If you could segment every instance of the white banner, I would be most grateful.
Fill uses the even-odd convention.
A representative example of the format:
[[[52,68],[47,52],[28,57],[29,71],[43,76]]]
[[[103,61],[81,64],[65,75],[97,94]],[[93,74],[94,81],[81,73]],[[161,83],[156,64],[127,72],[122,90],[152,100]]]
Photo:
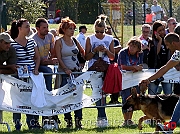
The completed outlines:
[[[124,89],[128,89],[126,88],[132,87],[138,85],[139,85],[139,84],[142,80],[146,79],[158,71],[158,69],[143,69],[143,71],[141,71],[133,73],[131,71],[127,71],[122,73],[122,80],[123,78],[122,84],[122,88]],[[164,76],[164,81],[162,82],[171,83],[180,83],[180,71],[178,71],[174,68],[170,69],[166,74],[164,74],[163,78]]]
[[[13,77],[0,74],[0,109],[6,111],[14,112],[17,113],[21,113],[37,115],[41,115],[48,116],[66,113],[72,111],[85,107],[92,105],[93,103],[97,101],[102,97],[101,93],[102,83],[102,73],[91,71],[89,72],[83,73],[83,74],[76,78],[77,85],[77,89],[72,91],[68,89],[68,84],[61,88],[57,89],[56,89],[51,92],[45,90],[44,95],[47,105],[41,108],[32,105],[31,100],[32,84],[20,80]],[[92,86],[93,90],[92,91],[92,95],[90,96],[83,94],[83,89],[84,81],[89,81]],[[40,102],[42,98],[39,98]]]
[[[1,74],[0,77],[0,109],[6,111],[10,111],[10,112],[30,114],[37,115],[41,115],[48,116],[61,114],[76,110],[85,107],[87,107],[91,105],[102,97],[101,90],[103,82],[102,81],[102,73],[93,71],[88,71],[76,78],[77,85],[77,89],[75,90],[69,90],[67,85],[61,88],[56,89],[50,92],[46,90],[44,91],[44,95],[46,103],[46,105],[45,106],[40,108],[35,106],[31,103],[32,83],[28,83],[20,80],[13,77]],[[157,71],[158,70],[150,69],[134,73],[130,72],[123,72],[123,82],[122,80],[123,85],[123,89],[124,89],[138,85],[141,80],[146,79]],[[180,73],[174,69],[170,69],[164,76],[164,82],[173,83],[180,83]],[[84,81],[89,81],[93,88],[91,96],[86,96],[88,95],[83,94],[83,89]],[[38,98],[40,102],[43,99],[39,97]]]

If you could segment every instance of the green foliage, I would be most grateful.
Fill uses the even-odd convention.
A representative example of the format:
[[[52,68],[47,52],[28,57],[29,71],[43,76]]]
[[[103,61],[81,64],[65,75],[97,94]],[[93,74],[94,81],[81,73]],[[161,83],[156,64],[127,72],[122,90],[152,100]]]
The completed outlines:
[[[7,12],[8,17],[8,21],[6,22],[10,23],[14,20],[17,20],[21,18],[24,18],[28,20],[32,23],[34,23],[37,18],[39,17],[43,17],[45,14],[45,6],[43,2],[39,1],[30,1],[30,2],[15,0],[11,1],[13,0],[6,0],[7,7],[8,13]]]

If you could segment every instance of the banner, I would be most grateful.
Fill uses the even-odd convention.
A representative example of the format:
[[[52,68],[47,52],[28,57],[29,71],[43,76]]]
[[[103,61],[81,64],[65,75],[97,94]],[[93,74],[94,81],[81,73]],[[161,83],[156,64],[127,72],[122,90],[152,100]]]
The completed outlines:
[[[139,85],[139,83],[143,80],[144,80],[148,78],[152,75],[158,71],[158,69],[144,69],[141,71],[133,73],[130,71],[123,71],[122,76],[122,88],[125,89],[138,85]],[[163,77],[164,77],[164,81],[162,82],[171,83],[180,83],[180,71],[178,71],[174,68],[170,69],[167,73],[165,73]]]
[[[44,107],[37,107],[33,105],[31,100],[32,86],[32,82],[25,82],[15,78],[11,76],[0,74],[0,110],[8,111],[16,113],[20,113],[37,115],[50,116],[55,115],[62,114],[83,108],[91,105],[97,101],[102,98],[102,87],[103,83],[102,79],[103,73],[93,71],[89,71],[84,73],[75,79],[77,87],[76,90],[72,90],[68,89],[68,85],[66,85],[61,88],[56,89],[50,92],[45,89],[44,92],[44,98],[38,97],[39,101],[45,98],[46,104]],[[142,81],[140,80],[146,79],[152,75],[159,70],[152,69],[148,69],[150,70],[145,70],[134,73],[130,72],[124,72],[123,70],[122,77],[122,84],[123,89],[129,88],[137,85]],[[164,82],[171,83],[180,83],[180,72],[174,69],[170,69],[164,76]],[[83,88],[85,81],[89,81],[92,87],[92,94],[89,96],[85,94]]]
[[[0,77],[0,108],[1,110],[8,111],[16,113],[20,113],[38,115],[49,116],[61,114],[80,109],[91,105],[102,97],[101,91],[102,85],[102,73],[93,71],[89,71],[84,73],[78,77],[76,79],[77,86],[76,90],[70,90],[68,89],[68,85],[66,85],[61,88],[56,89],[50,92],[47,90],[44,91],[44,95],[47,105],[41,108],[37,107],[36,107],[31,103],[32,83],[28,83],[20,80],[13,77],[1,74]],[[83,86],[85,81],[89,81],[92,86],[92,92],[91,96],[86,96],[88,95],[83,94]],[[38,98],[40,102],[42,98]]]

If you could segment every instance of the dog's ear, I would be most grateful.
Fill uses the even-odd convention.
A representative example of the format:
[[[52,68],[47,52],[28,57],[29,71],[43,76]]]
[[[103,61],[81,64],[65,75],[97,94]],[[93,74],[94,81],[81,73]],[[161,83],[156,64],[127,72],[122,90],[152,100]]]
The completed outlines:
[[[135,87],[131,88],[131,93],[133,98],[136,98],[137,96],[137,91]]]
[[[141,95],[145,95],[145,93],[147,89],[147,85],[144,83],[139,83],[140,93]]]

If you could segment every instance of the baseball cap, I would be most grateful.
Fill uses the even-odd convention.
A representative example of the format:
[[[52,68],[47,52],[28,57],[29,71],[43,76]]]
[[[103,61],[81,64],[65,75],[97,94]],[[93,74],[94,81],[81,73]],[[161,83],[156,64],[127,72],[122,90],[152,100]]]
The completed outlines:
[[[0,33],[0,40],[4,40],[4,41],[9,43],[14,41],[8,33],[2,32],[4,33]]]
[[[86,29],[87,31],[87,27],[83,25],[84,26],[80,26],[79,29],[80,32],[81,30],[82,29]]]

